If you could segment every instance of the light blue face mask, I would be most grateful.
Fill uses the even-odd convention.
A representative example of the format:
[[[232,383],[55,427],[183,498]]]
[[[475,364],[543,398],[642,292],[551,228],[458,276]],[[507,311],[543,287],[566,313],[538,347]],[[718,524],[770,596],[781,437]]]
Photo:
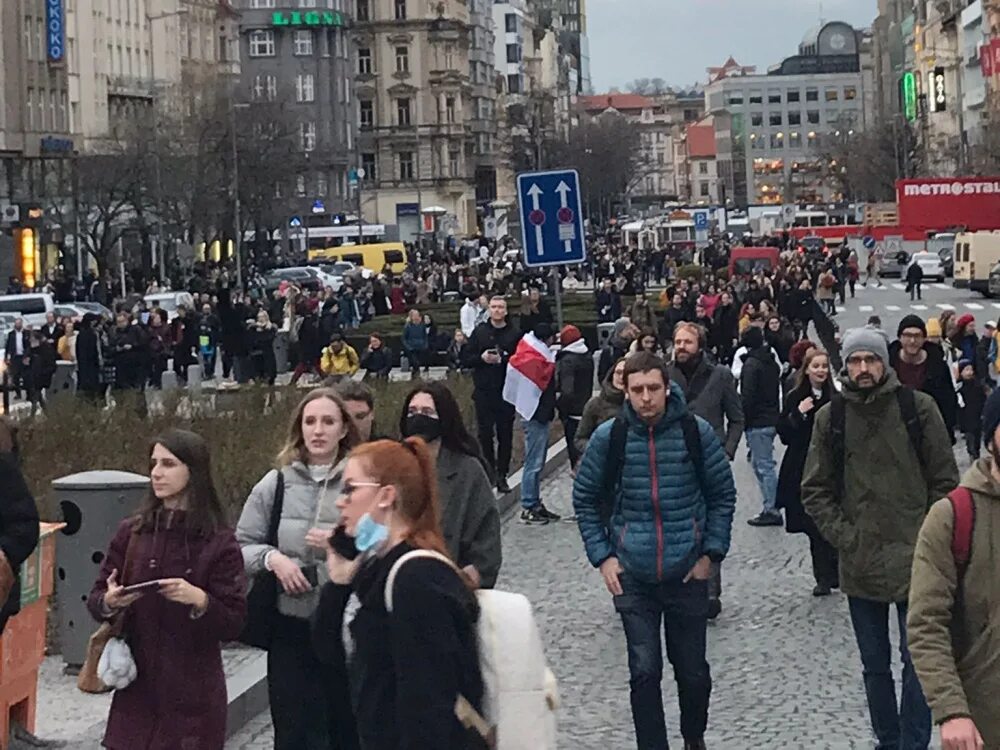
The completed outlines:
[[[365,513],[358,521],[355,532],[355,545],[359,552],[365,552],[377,547],[387,540],[389,533],[388,527],[375,521],[369,513]]]

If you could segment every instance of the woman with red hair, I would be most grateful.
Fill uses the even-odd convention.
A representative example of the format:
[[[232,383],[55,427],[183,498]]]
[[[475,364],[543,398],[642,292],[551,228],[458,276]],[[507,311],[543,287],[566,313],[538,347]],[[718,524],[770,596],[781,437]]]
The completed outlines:
[[[342,493],[337,501],[341,524],[333,538],[326,562],[332,583],[324,588],[313,635],[330,652],[341,642],[349,673],[359,737],[363,750],[396,750],[402,747],[464,750],[469,746],[465,729],[455,715],[456,700],[461,697],[479,711],[483,693],[476,638],[477,601],[458,568],[437,556],[411,556],[397,566],[403,556],[420,549],[448,555],[440,526],[434,461],[424,439],[412,437],[400,442],[382,440],[354,449],[343,472]]]

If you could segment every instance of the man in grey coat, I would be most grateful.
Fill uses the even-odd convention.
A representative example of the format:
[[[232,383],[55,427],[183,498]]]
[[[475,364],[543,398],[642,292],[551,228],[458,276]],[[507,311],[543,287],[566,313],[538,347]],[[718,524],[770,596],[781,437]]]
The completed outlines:
[[[675,327],[673,337],[673,362],[668,366],[671,380],[679,385],[684,392],[690,412],[704,419],[711,425],[723,446],[730,461],[734,458],[744,430],[744,412],[734,377],[728,366],[711,363],[704,350],[708,334],[702,326],[689,322],[680,322]],[[721,611],[721,565],[713,563],[708,589],[709,601],[709,618],[714,619]]]

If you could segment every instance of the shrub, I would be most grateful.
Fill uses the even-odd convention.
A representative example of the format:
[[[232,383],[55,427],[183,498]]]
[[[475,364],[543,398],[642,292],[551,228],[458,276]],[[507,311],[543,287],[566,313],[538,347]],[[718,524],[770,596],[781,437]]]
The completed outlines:
[[[688,264],[678,267],[677,274],[679,279],[685,279],[689,281],[695,281],[700,282],[702,279],[704,268],[697,264]]]

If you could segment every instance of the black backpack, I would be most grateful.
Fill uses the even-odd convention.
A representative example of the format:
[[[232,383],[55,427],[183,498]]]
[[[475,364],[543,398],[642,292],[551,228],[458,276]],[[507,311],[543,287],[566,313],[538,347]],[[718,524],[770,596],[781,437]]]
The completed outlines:
[[[840,469],[837,478],[837,487],[838,497],[844,497],[844,479],[846,452],[846,403],[842,394],[835,392],[830,403],[830,436],[834,465]],[[911,388],[903,386],[896,390],[897,400],[910,442],[923,468],[922,440],[923,430],[918,414],[914,392]]]
[[[623,413],[619,412],[612,425],[606,461],[604,469],[602,494],[600,500],[600,514],[605,527],[609,527],[615,508],[615,503],[625,461],[625,453],[628,430],[628,423]],[[699,425],[695,416],[688,412],[680,419],[688,456],[694,465],[700,486],[703,487],[704,459]]]

